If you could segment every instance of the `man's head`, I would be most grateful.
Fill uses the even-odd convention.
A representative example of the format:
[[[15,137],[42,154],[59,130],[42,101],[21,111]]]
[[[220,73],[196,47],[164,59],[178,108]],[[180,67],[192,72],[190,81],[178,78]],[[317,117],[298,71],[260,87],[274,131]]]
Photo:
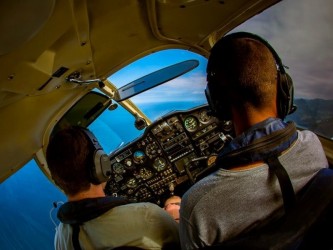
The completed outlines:
[[[165,201],[164,206],[164,210],[168,212],[176,221],[177,222],[179,222],[179,213],[181,201],[181,198],[178,196],[171,196]]]
[[[206,91],[207,99],[212,109],[216,112],[218,117],[225,120],[232,119],[231,114],[232,109],[245,114],[251,110],[261,111],[259,110],[269,109],[278,116],[283,119],[289,113],[292,106],[293,88],[291,79],[286,73],[279,57],[272,47],[263,39],[253,34],[244,32],[239,32],[228,35],[224,37],[215,44],[211,51],[207,67],[207,79],[208,83]]]
[[[58,186],[68,195],[74,195],[80,192],[88,190],[93,182],[91,175],[91,170],[95,169],[94,156],[96,148],[82,128],[72,127],[60,131],[52,137],[47,148],[46,155],[47,162],[53,179]]]

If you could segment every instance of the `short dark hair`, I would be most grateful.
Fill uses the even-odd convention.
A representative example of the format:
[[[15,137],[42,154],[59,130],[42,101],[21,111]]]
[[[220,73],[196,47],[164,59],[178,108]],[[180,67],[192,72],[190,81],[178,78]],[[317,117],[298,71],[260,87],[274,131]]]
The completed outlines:
[[[226,103],[235,107],[239,107],[243,108],[248,105],[253,107],[260,108],[272,103],[272,100],[276,100],[277,90],[277,66],[273,55],[269,49],[262,43],[252,38],[245,37],[230,39],[226,41],[222,39],[217,42],[212,49],[208,62],[207,69],[207,74],[215,74],[214,84],[218,85],[219,92],[218,94],[219,98],[224,98]]]
[[[93,155],[94,151],[87,137],[81,129],[76,127],[69,127],[58,132],[51,138],[46,151],[46,158],[51,175],[56,184],[68,195],[74,195],[82,191],[88,190],[90,186],[90,174],[91,164],[93,164]]]

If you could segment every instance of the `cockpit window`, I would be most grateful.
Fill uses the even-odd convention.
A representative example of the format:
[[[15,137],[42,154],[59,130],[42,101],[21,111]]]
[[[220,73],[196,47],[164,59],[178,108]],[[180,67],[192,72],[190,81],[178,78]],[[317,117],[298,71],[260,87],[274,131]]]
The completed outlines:
[[[166,114],[176,110],[186,110],[206,103],[204,92],[206,85],[205,71],[207,59],[202,56],[192,52],[178,49],[159,51],[147,56],[137,61],[117,72],[107,79],[119,88],[143,76],[160,69],[179,62],[187,60],[199,60],[199,66],[187,73],[170,81],[142,93],[131,98],[131,101],[152,121],[157,119]],[[107,110],[89,126],[99,140],[103,148],[107,152],[111,152],[123,146],[143,134],[145,130],[139,130],[134,127],[135,117],[119,104],[113,111]]]
[[[124,108],[120,104],[116,109],[112,110],[107,110],[101,115],[88,127],[95,135],[98,139],[105,152],[109,153],[121,147],[126,143],[131,141],[140,136],[143,132],[143,130],[137,130],[134,125],[135,117]]]
[[[109,77],[109,80],[118,87],[120,87],[134,80],[159,69],[181,61],[190,60],[199,60],[199,66],[191,71],[175,79],[147,91],[139,95],[133,97],[132,100],[151,120],[153,120],[171,111],[187,109],[199,105],[206,103],[204,92],[206,85],[206,78],[205,73],[206,69],[207,59],[204,57],[195,53],[179,49],[171,49],[154,53],[143,58],[122,69]]]

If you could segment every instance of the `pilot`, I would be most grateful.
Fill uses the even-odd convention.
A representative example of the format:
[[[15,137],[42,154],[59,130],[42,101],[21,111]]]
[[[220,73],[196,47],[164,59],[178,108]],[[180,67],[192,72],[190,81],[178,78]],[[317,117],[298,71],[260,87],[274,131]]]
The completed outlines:
[[[298,131],[293,123],[284,121],[285,116],[295,111],[293,104],[293,86],[291,78],[286,72],[280,58],[269,44],[259,36],[244,32],[237,32],[226,36],[218,41],[213,47],[207,65],[207,81],[206,96],[213,115],[217,116],[221,120],[232,120],[236,136],[220,153],[216,161],[217,170],[192,186],[182,197],[180,212],[180,234],[182,249],[197,249],[228,241],[252,229],[257,228],[279,217],[295,203],[295,196],[320,169],[328,167],[328,163],[320,141],[315,134],[309,131]]]
[[[47,148],[46,155],[47,163],[54,181],[64,192],[68,198],[68,202],[61,206],[58,212],[58,217],[61,222],[57,228],[54,243],[56,249],[110,249],[123,246],[132,247],[138,247],[144,249],[180,249],[178,225],[161,207],[151,203],[130,203],[126,200],[114,197],[107,197],[103,190],[103,184],[92,177],[91,171],[94,169],[95,139],[91,140],[92,132],[78,127],[72,127],[60,131],[51,139]]]
[[[170,197],[164,202],[164,207],[163,207],[166,212],[170,214],[173,219],[177,222],[179,222],[179,213],[181,201],[181,198],[178,196],[174,195]]]

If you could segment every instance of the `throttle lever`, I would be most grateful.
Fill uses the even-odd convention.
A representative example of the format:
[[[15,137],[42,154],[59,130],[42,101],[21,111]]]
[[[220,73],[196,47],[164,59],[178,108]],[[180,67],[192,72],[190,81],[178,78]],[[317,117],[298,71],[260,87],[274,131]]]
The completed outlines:
[[[209,159],[208,158],[208,156],[201,156],[203,157],[194,158],[189,161],[186,163],[185,164],[184,168],[186,172],[186,174],[187,174],[192,185],[195,184],[195,178],[193,177],[191,171],[190,173],[189,165],[194,162],[205,160]]]

